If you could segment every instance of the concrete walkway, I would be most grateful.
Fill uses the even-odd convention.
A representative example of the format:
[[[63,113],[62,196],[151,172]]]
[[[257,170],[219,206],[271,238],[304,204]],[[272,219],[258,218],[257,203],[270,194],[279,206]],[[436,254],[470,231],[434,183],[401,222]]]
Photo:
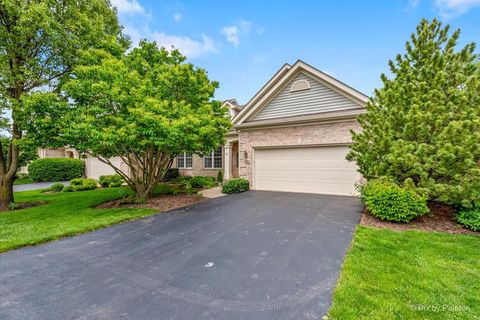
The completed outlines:
[[[39,183],[35,183],[19,185],[14,185],[13,188],[14,192],[25,191],[36,190],[49,188],[52,184],[57,183],[55,182],[43,182]],[[65,185],[66,186],[70,184],[70,182],[68,181],[63,181],[59,183],[61,183]]]
[[[217,186],[219,187],[216,187],[200,191],[199,194],[206,198],[210,198],[211,199],[221,197],[226,195],[227,194],[223,194],[221,190],[222,190],[222,186]]]

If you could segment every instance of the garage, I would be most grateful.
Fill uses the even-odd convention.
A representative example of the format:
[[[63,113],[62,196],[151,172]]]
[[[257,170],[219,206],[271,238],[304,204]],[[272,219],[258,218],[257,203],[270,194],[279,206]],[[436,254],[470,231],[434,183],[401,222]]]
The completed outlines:
[[[356,164],[346,160],[345,157],[348,152],[348,147],[344,145],[338,146],[295,147],[273,148],[255,148],[254,153],[254,189],[259,190],[311,193],[341,195],[356,195],[355,184],[360,181],[361,176],[357,171]]]

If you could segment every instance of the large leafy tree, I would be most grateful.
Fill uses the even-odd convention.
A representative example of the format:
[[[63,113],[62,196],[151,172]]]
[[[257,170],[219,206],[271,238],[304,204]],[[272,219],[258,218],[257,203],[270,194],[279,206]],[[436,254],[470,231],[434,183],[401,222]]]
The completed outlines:
[[[382,74],[383,88],[379,89],[367,105],[367,112],[358,119],[363,129],[362,133],[353,133],[353,143],[348,158],[356,161],[362,174],[368,179],[384,176],[391,177],[401,184],[405,183],[422,189],[432,198],[455,204],[472,205],[479,202],[480,196],[480,75],[478,55],[474,54],[475,44],[471,43],[457,51],[457,45],[460,33],[458,29],[450,34],[448,25],[444,27],[437,19],[432,21],[422,20],[406,46],[405,54],[397,56],[395,60],[389,62],[391,77]]]
[[[31,142],[48,144],[62,141],[54,138],[62,124],[55,118],[57,110],[53,108],[59,100],[59,89],[73,68],[79,61],[79,50],[94,47],[116,52],[120,52],[127,42],[121,35],[121,29],[115,11],[107,0],[0,0],[0,113],[0,129],[8,134],[9,140],[0,140],[0,210],[6,210],[13,199],[13,180],[19,165],[19,156],[24,137],[27,131]],[[50,106],[49,102],[56,102]]]
[[[185,62],[185,58],[176,49],[170,52],[162,48],[158,48],[155,42],[142,41],[137,48],[132,49],[128,54],[117,57],[102,50],[91,50],[84,53],[83,57],[87,64],[74,68],[73,77],[66,86],[68,94],[74,107],[73,117],[66,135],[70,144],[80,151],[92,156],[109,165],[122,176],[136,194],[139,200],[145,200],[165,175],[177,155],[181,152],[204,154],[223,143],[225,133],[230,127],[227,111],[219,102],[212,99],[218,83],[210,80],[204,70]],[[112,161],[111,157],[120,157],[126,167],[118,166]]]

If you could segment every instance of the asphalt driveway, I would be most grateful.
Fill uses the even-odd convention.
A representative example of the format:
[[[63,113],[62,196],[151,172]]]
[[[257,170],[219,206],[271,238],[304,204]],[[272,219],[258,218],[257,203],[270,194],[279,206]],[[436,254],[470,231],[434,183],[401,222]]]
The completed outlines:
[[[39,183],[34,183],[19,185],[14,185],[13,188],[14,192],[27,191],[33,190],[46,189],[50,187],[52,185],[58,182],[37,182]],[[63,181],[59,183],[61,183],[65,185],[66,186],[70,184],[70,182],[68,181]]]
[[[361,205],[358,199],[345,197],[254,191],[201,202],[189,207],[47,244],[0,254],[0,319],[136,319],[320,319],[327,312],[342,261],[352,236],[352,232],[360,217]]]

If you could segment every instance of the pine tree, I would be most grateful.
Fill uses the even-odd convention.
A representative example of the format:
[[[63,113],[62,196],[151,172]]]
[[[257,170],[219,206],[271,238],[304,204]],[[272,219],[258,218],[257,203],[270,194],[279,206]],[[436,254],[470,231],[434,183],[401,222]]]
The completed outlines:
[[[353,133],[353,144],[347,159],[356,161],[362,174],[368,179],[386,176],[394,179],[397,183],[412,185],[426,193],[432,199],[438,199],[447,203],[467,206],[480,205],[480,68],[479,57],[475,52],[475,43],[468,44],[459,51],[455,51],[461,30],[457,30],[450,35],[448,25],[444,27],[438,20],[429,21],[422,20],[406,46],[406,53],[389,62],[391,78],[382,73],[383,88],[377,90],[367,105],[367,112],[358,119],[363,131],[359,133]]]

